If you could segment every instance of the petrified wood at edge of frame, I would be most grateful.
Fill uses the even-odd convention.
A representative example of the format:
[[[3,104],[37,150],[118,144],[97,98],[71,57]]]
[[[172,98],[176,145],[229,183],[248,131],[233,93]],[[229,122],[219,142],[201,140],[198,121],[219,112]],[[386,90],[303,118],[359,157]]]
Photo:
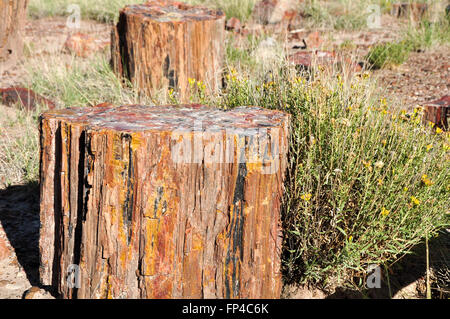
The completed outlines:
[[[26,19],[26,8],[29,0],[0,0],[0,71],[2,71],[15,63],[17,59],[21,57],[23,52],[23,45],[22,34]]]

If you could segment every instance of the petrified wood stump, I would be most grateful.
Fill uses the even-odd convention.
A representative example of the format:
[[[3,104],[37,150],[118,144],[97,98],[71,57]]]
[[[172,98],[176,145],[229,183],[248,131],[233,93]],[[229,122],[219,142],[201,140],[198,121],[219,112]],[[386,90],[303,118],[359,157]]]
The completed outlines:
[[[440,99],[432,102],[425,106],[423,119],[425,124],[428,122],[431,122],[442,129],[447,130],[449,129],[448,121],[448,117],[450,117],[450,96],[446,95]]]
[[[29,0],[0,0],[0,69],[7,67],[14,63],[19,58],[22,56],[23,48],[23,42],[21,33],[25,24],[26,18],[26,8]]]
[[[112,64],[116,73],[123,75],[144,92],[151,95],[171,89],[178,93],[180,101],[188,101],[190,90],[189,78],[202,81],[210,92],[217,90],[221,84],[222,66],[224,55],[225,29],[225,16],[222,12],[172,1],[154,0],[141,5],[130,5],[121,10],[118,25],[112,30]]]
[[[44,113],[41,117],[41,229],[40,238],[41,266],[40,271],[42,284],[55,286],[63,298],[279,298],[281,286],[280,261],[281,238],[280,219],[280,204],[286,159],[289,116],[282,112],[247,106],[226,111],[199,105],[147,107],[135,106],[76,108]],[[69,271],[79,270],[79,281],[66,281]]]

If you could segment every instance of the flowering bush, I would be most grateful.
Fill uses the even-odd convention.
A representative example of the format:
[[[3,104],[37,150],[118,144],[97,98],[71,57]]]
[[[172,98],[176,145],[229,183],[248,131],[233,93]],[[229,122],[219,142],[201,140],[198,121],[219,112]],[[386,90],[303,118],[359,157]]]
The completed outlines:
[[[343,278],[356,275],[364,271],[368,264],[385,264],[393,261],[423,239],[425,235],[431,236],[444,226],[449,224],[449,197],[450,193],[449,164],[449,134],[430,125],[422,126],[422,110],[420,106],[410,113],[390,107],[385,99],[376,97],[368,73],[344,82],[340,76],[331,76],[322,71],[308,79],[283,74],[263,80],[256,77],[239,76],[234,69],[228,77],[228,85],[221,102],[226,108],[241,105],[256,105],[284,110],[292,114],[292,124],[288,170],[286,179],[283,218],[285,241],[283,260],[286,279],[326,283],[327,278],[339,276]]]

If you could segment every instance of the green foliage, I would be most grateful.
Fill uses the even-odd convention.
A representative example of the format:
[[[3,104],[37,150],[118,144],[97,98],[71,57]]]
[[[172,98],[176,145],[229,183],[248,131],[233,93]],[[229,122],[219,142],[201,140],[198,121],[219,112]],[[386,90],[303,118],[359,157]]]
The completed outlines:
[[[408,41],[402,41],[397,43],[389,42],[385,43],[374,46],[370,51],[367,56],[367,61],[373,68],[378,69],[382,68],[388,65],[400,65],[406,61],[412,49],[412,44]]]
[[[257,1],[258,0],[187,0],[186,3],[197,4],[212,7],[223,10],[228,18],[235,17],[239,19],[243,22],[247,21],[251,15],[254,7]]]
[[[19,183],[25,183],[37,180],[39,173],[39,145],[37,135],[37,126],[35,125],[38,111],[31,114],[25,111],[19,111],[15,117],[10,118],[5,114],[1,114],[0,119],[0,186],[7,185],[13,185]],[[17,128],[22,128],[22,131],[18,131]]]
[[[431,22],[426,20],[422,21],[416,26],[410,25],[406,32],[405,38],[411,45],[414,50],[424,50],[436,45],[442,45],[450,43],[450,19],[446,19],[443,15],[435,22]]]
[[[371,94],[371,82],[368,78],[355,79],[350,83],[344,83],[340,77],[330,78],[321,73],[315,75],[315,81],[290,77],[285,73],[269,82],[253,77],[240,76],[232,72],[228,77],[228,86],[222,100],[222,105],[227,108],[243,105],[253,105],[284,110],[292,114],[292,123],[288,170],[285,188],[283,219],[285,242],[283,261],[286,281],[327,283],[328,278],[348,278],[364,271],[368,264],[385,264],[393,261],[420,241],[426,233],[433,234],[449,223],[450,164],[449,135],[421,126],[421,110],[417,109],[411,114],[396,111],[387,105],[386,101]]]
[[[67,11],[70,5],[77,5],[80,7],[81,19],[90,19],[105,22],[116,22],[119,14],[119,10],[126,5],[145,2],[145,0],[94,0],[96,1],[88,0],[30,0],[28,7],[28,14],[34,18],[39,18],[47,16],[67,16],[71,14]]]
[[[90,60],[84,61],[76,58],[68,62],[61,57],[56,57],[49,61],[31,62],[27,65],[28,67],[31,80],[31,88],[36,92],[52,99],[58,103],[61,107],[92,106],[101,103],[107,102],[115,104],[140,102],[153,104],[151,99],[144,96],[139,96],[137,90],[133,89],[130,83],[123,85],[120,79],[118,79],[111,69],[108,60],[103,56],[95,56]]]
[[[46,16],[66,16],[70,14],[66,11],[71,4],[79,5],[81,10],[81,15],[83,19],[91,19],[103,22],[116,22],[119,14],[119,10],[126,5],[145,2],[145,0],[98,0],[94,1],[90,0],[30,0],[29,7],[29,14],[31,17],[38,18]],[[225,12],[228,18],[232,17],[236,17],[245,22],[250,16],[257,0],[229,0],[225,1],[215,0],[186,0],[185,2],[197,5],[203,5],[216,8],[221,9]]]
[[[378,69],[388,65],[398,65],[404,63],[412,51],[425,50],[433,46],[448,44],[450,41],[450,20],[446,19],[442,16],[438,21],[432,22],[425,20],[421,21],[416,25],[409,25],[406,31],[402,41],[396,42],[389,42],[377,45],[372,48],[366,57],[368,62],[373,68]]]

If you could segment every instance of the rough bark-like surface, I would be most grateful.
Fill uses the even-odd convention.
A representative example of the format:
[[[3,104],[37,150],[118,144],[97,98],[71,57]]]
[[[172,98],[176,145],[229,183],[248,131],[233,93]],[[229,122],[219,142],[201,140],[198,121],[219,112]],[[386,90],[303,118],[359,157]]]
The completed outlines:
[[[179,2],[156,0],[140,5],[130,5],[121,10],[118,25],[112,30],[112,64],[115,71],[127,78],[144,92],[150,95],[172,89],[177,92],[181,101],[188,101],[190,90],[188,78],[204,82],[207,89],[211,92],[215,91],[220,87],[224,54],[225,30],[225,16],[222,12],[196,6],[187,5]]]
[[[149,107],[135,106],[80,108],[46,112],[41,117],[41,228],[40,239],[42,284],[55,286],[63,298],[279,298],[281,287],[280,258],[281,246],[280,205],[286,161],[289,116],[282,112],[247,106],[226,111],[199,105]],[[80,289],[70,289],[65,279],[70,264],[80,265],[81,285]]]
[[[21,33],[25,24],[26,18],[26,8],[29,0],[0,0],[0,68],[7,67],[13,63],[22,56],[23,48],[23,42]]]
[[[447,95],[438,100],[432,102],[425,106],[424,115],[423,119],[425,123],[430,122],[434,123],[439,127],[447,131],[449,127],[448,122],[448,117],[450,117],[450,96]]]

